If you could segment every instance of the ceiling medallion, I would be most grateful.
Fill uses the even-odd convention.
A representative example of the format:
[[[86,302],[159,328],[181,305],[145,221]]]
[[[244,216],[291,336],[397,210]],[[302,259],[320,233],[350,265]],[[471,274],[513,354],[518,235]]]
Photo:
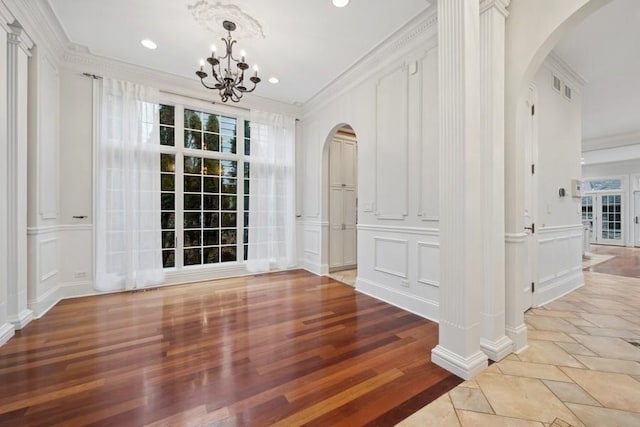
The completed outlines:
[[[223,26],[225,21],[229,21],[237,24],[237,33],[244,39],[264,39],[265,37],[261,24],[254,18],[235,5],[229,4],[224,4],[210,0],[200,0],[188,7],[194,18],[203,28],[212,33],[218,33],[220,27]]]
[[[240,59],[236,59],[233,55],[233,47],[236,41],[232,39],[231,32],[236,29],[236,24],[230,21],[224,20],[223,25],[224,29],[228,31],[228,36],[221,39],[225,44],[225,52],[224,56],[215,57],[215,50],[212,50],[211,55],[205,60],[211,65],[211,74],[213,87],[204,82],[208,75],[204,70],[204,60],[200,63],[200,68],[195,74],[200,78],[202,85],[208,89],[218,90],[220,94],[222,102],[226,102],[230,100],[234,102],[239,102],[245,92],[253,92],[258,84],[261,80],[258,76],[258,69],[254,65],[254,74],[248,79],[253,83],[253,87],[249,90],[245,85],[245,72],[249,67],[245,60],[245,54],[243,50],[240,54]]]

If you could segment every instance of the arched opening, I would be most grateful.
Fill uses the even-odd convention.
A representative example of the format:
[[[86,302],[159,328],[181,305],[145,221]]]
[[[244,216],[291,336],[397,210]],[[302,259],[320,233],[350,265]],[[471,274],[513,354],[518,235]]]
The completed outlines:
[[[329,134],[325,143],[323,153],[323,219],[325,231],[323,237],[322,264],[328,266],[328,272],[331,277],[354,287],[357,275],[357,211],[358,189],[357,180],[358,174],[357,139],[355,131],[350,125],[343,123],[333,128]]]
[[[582,249],[581,197],[577,187],[581,179],[580,154],[582,141],[580,108],[583,80],[553,50],[561,39],[574,30],[577,26],[611,0],[577,0],[559,5],[551,14],[528,2],[512,2],[511,14],[507,22],[507,65],[505,115],[505,203],[507,303],[506,318],[508,334],[513,341],[515,351],[522,350],[527,344],[523,312],[528,308],[545,304],[580,286],[583,282],[581,253]],[[536,28],[522,28],[535,22]],[[541,16],[541,20],[534,19],[533,15]]]

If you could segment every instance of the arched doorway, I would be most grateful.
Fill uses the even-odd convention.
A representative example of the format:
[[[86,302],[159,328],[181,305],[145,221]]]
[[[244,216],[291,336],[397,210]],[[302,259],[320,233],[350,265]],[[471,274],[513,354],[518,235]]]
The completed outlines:
[[[325,161],[323,167],[325,174],[325,179],[323,184],[326,203],[327,239],[325,257],[331,277],[344,283],[354,286],[357,275],[357,202],[358,198],[357,175],[357,142],[356,133],[350,125],[344,124],[333,129],[325,144]]]
[[[541,263],[535,258],[540,249],[529,243],[532,236],[532,226],[525,214],[530,201],[526,201],[532,190],[530,176],[537,168],[528,160],[531,148],[526,144],[531,116],[536,111],[531,109],[530,85],[546,58],[561,38],[572,30],[587,17],[612,0],[573,0],[560,3],[554,2],[539,3],[513,0],[510,5],[506,29],[505,120],[505,215],[506,281],[506,332],[513,342],[515,352],[527,347],[527,335],[523,311],[529,304],[525,303],[525,292],[533,290],[530,274],[532,268]],[[547,205],[540,205],[541,209],[548,210]],[[554,188],[554,194],[558,195],[559,188]],[[542,223],[535,224],[538,232]],[[549,235],[548,241],[553,241],[554,237]]]

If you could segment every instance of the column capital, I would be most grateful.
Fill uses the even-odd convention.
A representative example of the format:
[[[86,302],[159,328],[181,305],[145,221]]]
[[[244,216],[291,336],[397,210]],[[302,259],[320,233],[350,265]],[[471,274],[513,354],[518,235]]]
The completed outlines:
[[[11,44],[19,46],[29,57],[31,54],[31,49],[33,48],[34,44],[33,40],[27,35],[22,26],[18,23],[14,21],[14,22],[8,25],[10,32],[8,32],[8,43]]]
[[[495,8],[498,11],[506,18],[509,14],[507,8],[509,5],[511,0],[480,0],[480,13],[481,15],[490,10]]]

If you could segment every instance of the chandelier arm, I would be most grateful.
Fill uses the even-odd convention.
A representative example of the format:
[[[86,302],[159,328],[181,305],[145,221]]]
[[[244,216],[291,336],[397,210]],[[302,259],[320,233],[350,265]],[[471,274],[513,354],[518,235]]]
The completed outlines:
[[[204,79],[201,79],[201,82],[204,87],[208,89],[218,89],[214,86],[210,86],[205,83]]]

